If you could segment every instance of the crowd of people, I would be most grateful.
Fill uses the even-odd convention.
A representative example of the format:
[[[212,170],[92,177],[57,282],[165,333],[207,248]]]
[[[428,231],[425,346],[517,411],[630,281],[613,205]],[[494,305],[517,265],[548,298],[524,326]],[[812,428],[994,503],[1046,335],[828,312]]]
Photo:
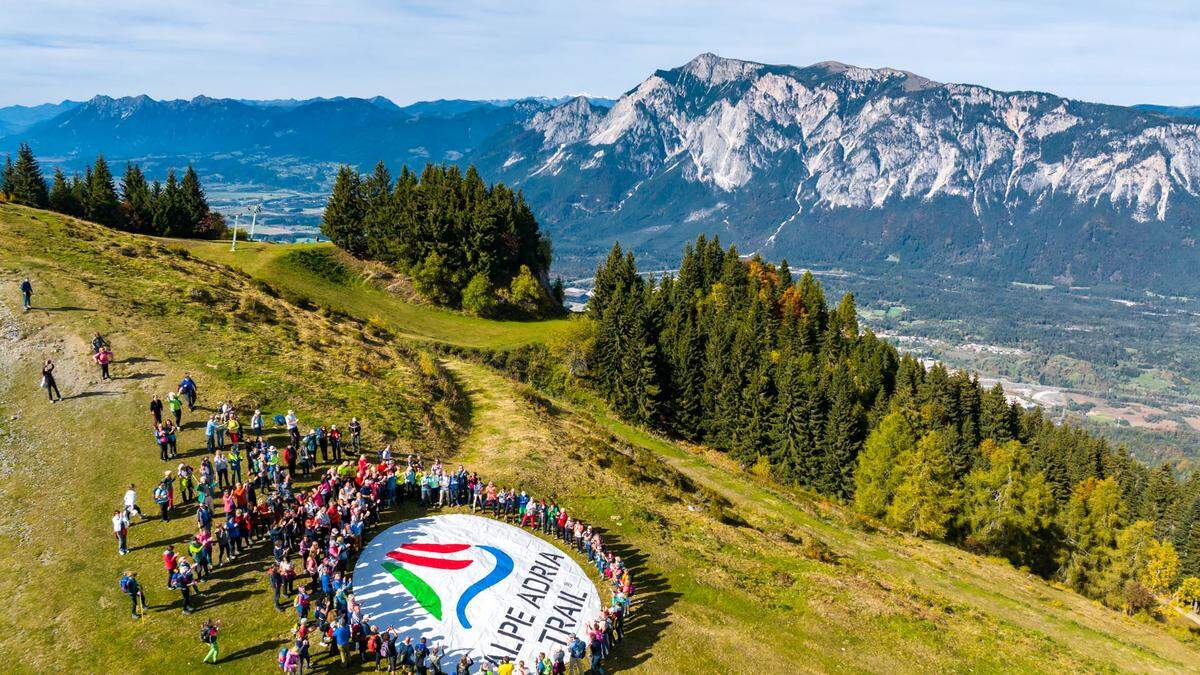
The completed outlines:
[[[278,663],[283,672],[302,673],[313,666],[313,652],[318,645],[343,666],[357,664],[397,672],[508,675],[556,675],[560,673],[603,673],[602,662],[622,636],[634,589],[631,576],[620,557],[607,548],[601,533],[552,500],[536,498],[514,488],[502,488],[459,465],[456,469],[409,454],[394,454],[390,446],[369,455],[363,449],[361,423],[354,417],[346,427],[347,440],[336,425],[313,427],[303,436],[294,410],[271,419],[287,429],[287,442],[281,450],[268,441],[263,414],[256,409],[245,426],[231,402],[224,402],[204,421],[206,450],[195,467],[185,461],[166,471],[152,491],[158,514],[144,514],[138,504],[137,485],[130,485],[112,522],[120,556],[128,552],[128,529],[132,519],[158,517],[166,522],[184,506],[194,506],[195,533],[178,550],[171,544],[162,552],[165,586],[181,595],[183,613],[191,614],[215,568],[252,553],[251,548],[261,541],[272,553],[265,571],[275,609],[296,614],[290,641],[279,650]],[[417,502],[426,507],[470,509],[558,539],[591,562],[611,589],[611,604],[586,627],[586,639],[542,653],[533,663],[483,660],[478,663],[466,654],[449,664],[452,646],[404,637],[394,627],[376,625],[355,598],[351,565],[383,513],[405,501]],[[153,435],[163,462],[179,460],[176,440],[184,406],[196,410],[197,386],[186,374],[176,391],[150,400]],[[118,583],[131,600],[132,616],[139,618],[147,607],[143,584],[129,571]],[[204,660],[216,662],[218,625],[205,622],[201,639],[210,649]]]

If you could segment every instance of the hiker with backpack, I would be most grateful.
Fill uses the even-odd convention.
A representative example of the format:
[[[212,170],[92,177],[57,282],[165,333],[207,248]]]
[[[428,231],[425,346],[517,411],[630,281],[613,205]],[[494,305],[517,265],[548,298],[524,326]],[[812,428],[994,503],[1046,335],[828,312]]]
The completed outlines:
[[[191,378],[190,374],[186,373],[180,383],[177,391],[186,401],[189,408],[189,412],[195,411],[197,396],[197,389],[195,381]]]
[[[218,638],[220,630],[221,622],[208,619],[202,624],[200,631],[200,638],[201,642],[208,645],[209,649],[202,662],[210,662],[215,664],[219,657],[219,651]]]
[[[132,618],[137,619],[141,619],[141,614],[149,607],[142,588],[136,577],[136,572],[126,570],[119,581],[119,586],[122,592],[126,593],[130,597],[132,610]]]
[[[161,482],[154,488],[153,495],[153,499],[160,509],[160,515],[161,519],[164,523],[169,521],[170,496],[169,489],[165,483]]]

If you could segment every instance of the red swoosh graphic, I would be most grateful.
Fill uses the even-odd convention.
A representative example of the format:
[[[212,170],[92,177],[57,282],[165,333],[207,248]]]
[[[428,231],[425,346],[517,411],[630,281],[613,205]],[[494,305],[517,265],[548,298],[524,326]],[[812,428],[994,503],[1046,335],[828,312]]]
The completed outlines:
[[[452,553],[462,551],[470,548],[470,545],[464,544],[449,544],[427,543],[403,543],[400,548],[424,552],[441,553]]]
[[[474,561],[470,560],[462,560],[435,558],[414,555],[398,550],[387,553],[387,557],[397,561],[425,567],[438,569],[457,570],[464,569]]]

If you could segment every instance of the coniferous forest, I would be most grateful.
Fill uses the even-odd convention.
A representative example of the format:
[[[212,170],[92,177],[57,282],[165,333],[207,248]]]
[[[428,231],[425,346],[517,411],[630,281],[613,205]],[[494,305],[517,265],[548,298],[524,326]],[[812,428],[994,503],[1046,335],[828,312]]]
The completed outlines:
[[[615,247],[597,271],[589,312],[595,328],[586,368],[592,384],[624,418],[724,451],[750,470],[852,504],[858,511],[902,532],[951,541],[977,552],[1001,557],[1131,612],[1174,588],[1180,578],[1200,576],[1200,479],[1193,475],[1181,483],[1168,465],[1151,469],[1077,428],[1052,423],[1040,412],[1009,404],[1001,387],[986,389],[964,372],[951,373],[941,364],[929,368],[859,327],[852,295],[828,305],[821,285],[807,271],[795,281],[786,261],[776,266],[703,238],[686,248],[678,274],[653,281],[638,275],[634,256]]]
[[[180,181],[173,170],[169,171],[165,183],[149,182],[139,165],[132,163],[126,165],[119,191],[107,162],[102,155],[87,167],[83,177],[75,175],[68,178],[60,169],[55,169],[52,181],[48,186],[38,161],[27,144],[21,144],[15,163],[7,157],[0,181],[0,196],[7,201],[89,220],[118,229],[137,233],[189,238],[219,238],[228,234],[223,215],[210,209],[199,177],[190,165]]]
[[[347,165],[340,168],[324,214],[321,231],[334,243],[356,257],[384,262],[410,275],[415,289],[435,304],[460,308],[479,316],[495,316],[507,314],[537,315],[561,311],[561,283],[547,284],[552,250],[522,195],[499,183],[487,185],[472,166],[464,174],[457,167],[428,164],[419,177],[405,166],[395,180],[381,161],[366,178]]]

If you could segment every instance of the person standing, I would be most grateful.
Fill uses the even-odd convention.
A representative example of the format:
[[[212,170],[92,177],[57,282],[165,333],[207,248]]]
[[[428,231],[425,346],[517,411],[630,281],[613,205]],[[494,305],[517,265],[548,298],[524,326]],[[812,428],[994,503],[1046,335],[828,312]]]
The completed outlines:
[[[91,346],[93,350],[93,354],[96,354],[100,352],[101,348],[110,347],[109,343],[106,340],[98,331],[91,340]]]
[[[585,669],[585,661],[587,646],[585,642],[577,634],[568,647],[570,656],[568,663],[568,671],[569,675],[583,675]]]
[[[216,430],[218,425],[215,414],[210,416],[206,424],[205,431],[206,445],[209,452],[214,452],[216,449]]]
[[[207,654],[201,662],[207,662],[216,663],[219,657],[218,637],[221,623],[208,618],[201,627],[201,641],[208,645],[209,649]]]
[[[128,553],[127,542],[127,534],[129,523],[127,516],[121,509],[113,512],[112,520],[114,535],[117,541],[119,555],[123,556]]]
[[[33,288],[30,279],[27,277],[20,282],[20,289],[23,300],[23,307],[24,311],[29,311],[31,308],[31,297],[33,293]]]
[[[177,392],[173,391],[168,393],[167,398],[167,406],[173,415],[175,427],[180,426],[183,403]]]
[[[140,584],[136,578],[136,572],[127,570],[119,581],[119,587],[130,597],[132,609],[132,618],[137,619],[141,618],[141,614],[138,607],[144,612],[148,607],[144,593]]]
[[[300,445],[300,434],[298,428],[298,418],[296,415],[294,410],[289,410],[285,418],[285,423],[289,434],[292,440],[292,446],[295,447]]]
[[[160,509],[160,514],[162,522],[169,522],[169,506],[170,500],[168,488],[164,483],[160,483],[155,488],[153,492],[153,499]]]
[[[355,454],[361,454],[361,433],[362,429],[361,424],[356,417],[352,417],[351,421],[348,428],[351,438],[351,444]]]
[[[178,393],[184,397],[188,404],[189,412],[194,411],[197,398],[197,389],[196,384],[189,374],[185,373],[178,388]]]
[[[134,484],[130,484],[128,489],[124,495],[123,501],[125,513],[127,518],[131,518],[133,513],[137,513],[139,517],[146,518],[136,503],[137,496]]]
[[[149,410],[151,413],[156,426],[161,425],[162,419],[163,403],[157,394],[153,394],[149,406]]]
[[[260,410],[256,409],[250,420],[250,424],[251,430],[255,437],[255,441],[261,441],[263,432],[263,418]]]
[[[51,359],[47,358],[42,368],[42,385],[46,390],[50,401],[55,402],[55,395],[58,401],[64,400],[62,396],[53,373],[55,365]]]
[[[100,367],[102,380],[108,380],[112,379],[109,372],[109,367],[112,360],[112,353],[107,346],[102,346],[99,351],[94,354],[93,358]]]

